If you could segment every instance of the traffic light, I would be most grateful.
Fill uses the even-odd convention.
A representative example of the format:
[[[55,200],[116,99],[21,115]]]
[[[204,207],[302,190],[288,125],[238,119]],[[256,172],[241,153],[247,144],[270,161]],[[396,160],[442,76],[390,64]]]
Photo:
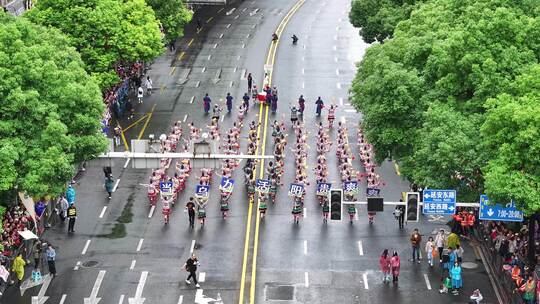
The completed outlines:
[[[407,192],[406,195],[405,213],[406,217],[406,221],[411,222],[417,222],[419,219],[419,200],[420,194],[417,192]]]
[[[382,197],[367,197],[367,212],[383,212],[384,210],[384,201]]]
[[[341,189],[331,189],[330,192],[330,219],[332,220],[336,220],[340,221],[342,218],[342,197],[343,193]]]

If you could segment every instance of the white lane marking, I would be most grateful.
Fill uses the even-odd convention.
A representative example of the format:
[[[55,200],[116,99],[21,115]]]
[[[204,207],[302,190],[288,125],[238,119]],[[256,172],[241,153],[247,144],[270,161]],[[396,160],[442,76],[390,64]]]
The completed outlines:
[[[138,245],[136,251],[139,252],[141,250],[144,239],[142,238],[141,238],[138,243]]]
[[[236,9],[237,8],[233,8],[225,13],[227,14],[225,15],[231,15]]]
[[[336,55],[334,58],[335,63],[336,62],[338,62],[338,58]]]
[[[195,98],[195,96],[191,96],[193,97],[190,99],[190,104],[192,104],[194,102]],[[187,114],[186,115],[187,117]]]
[[[242,69],[241,74],[241,79],[244,80],[248,77],[246,77],[247,71],[246,69]],[[238,67],[235,67],[235,73],[237,68]]]
[[[343,104],[343,98],[339,98],[340,105],[342,106]]]
[[[256,24],[253,24],[252,27],[253,30],[256,26]]]
[[[131,159],[132,158],[128,158],[125,163],[124,166],[124,168],[127,168],[128,165]]]
[[[107,206],[104,206],[99,216],[99,218],[103,218],[104,215],[106,210],[107,210]]]
[[[302,87],[304,90],[305,86],[305,82],[302,82]]]
[[[306,218],[307,217],[307,213],[306,210],[308,209],[304,208],[303,209],[303,217]]]
[[[191,245],[190,249],[190,253],[191,255],[194,251],[194,249],[196,241],[194,240],[193,239]]]
[[[345,109],[344,111],[348,113],[356,113],[356,110],[352,109]]]
[[[223,38],[224,34],[225,33],[221,33],[219,37],[220,39]]]
[[[211,53],[209,56],[208,54],[208,59],[206,60],[211,60],[211,55],[212,57]]]
[[[343,105],[347,106],[351,106],[351,104],[350,103],[346,103]]]
[[[305,57],[302,56],[301,59],[303,62],[305,59]]]
[[[188,115],[187,113],[184,117],[183,122],[186,122]]]
[[[247,8],[245,8],[241,10],[243,11],[241,12],[245,12],[247,9]],[[252,2],[252,4],[253,4],[253,3]]]
[[[177,304],[183,304],[183,295],[180,295],[178,300]]]
[[[242,46],[242,48],[245,48],[245,43],[243,43]]]
[[[89,298],[85,298],[84,301],[85,303],[90,302],[94,303],[99,301],[102,298],[97,298],[98,292],[99,294],[100,285],[101,285],[106,272],[105,270],[100,270],[102,271],[99,271],[98,275],[94,284]]]
[[[196,81],[198,82],[196,83],[195,87],[199,87],[200,85],[200,81]]]
[[[141,274],[139,282],[137,286],[136,292],[134,298],[128,298],[129,303],[133,303],[132,302],[136,303],[140,303],[144,302],[143,298],[142,297],[143,290],[147,279],[148,273],[148,271],[142,271]]]
[[[366,290],[369,289],[368,282],[367,273],[363,273],[363,279],[364,287]]]
[[[304,273],[305,287],[308,288],[309,286],[309,276],[308,272],[306,272]]]
[[[307,255],[307,240],[304,240],[304,255]]]
[[[64,304],[65,301],[67,296],[66,294],[63,294],[59,303],[60,304]]]
[[[91,240],[87,240],[85,245],[81,253],[81,255],[85,255],[87,251],[90,244]]]
[[[240,60],[240,55],[238,55],[237,58],[237,60]]]
[[[230,81],[230,83],[229,87],[233,87],[234,81]]]
[[[133,270],[134,269],[136,264],[136,260],[132,260],[131,263],[130,268],[128,269]]]
[[[156,207],[155,205],[152,205],[148,215],[148,218],[152,218],[153,215]],[[185,123],[185,120],[184,121]]]
[[[305,69],[303,67],[301,71],[302,75],[306,74],[305,73]]]
[[[235,19],[235,20],[239,18],[239,15],[236,15],[234,19]]]
[[[120,181],[120,179],[117,179],[115,184],[112,190],[112,192],[115,192],[116,191]]]
[[[250,13],[250,16],[252,16],[256,14],[257,14],[257,13],[259,10],[259,8],[258,8],[254,10]]]
[[[428,275],[426,274],[424,274],[424,279],[428,290],[429,290],[433,289],[431,287],[430,281],[429,283]]]
[[[305,51],[306,49],[306,45],[304,43],[303,48]]]
[[[337,51],[337,47],[335,44],[333,47],[334,52],[335,51]]]
[[[204,73],[206,69],[206,67],[204,67],[201,69],[201,73]]]
[[[200,272],[199,276],[199,280],[197,281],[201,282],[205,282],[206,274],[205,272]]]
[[[81,261],[77,261],[77,262],[73,270],[76,271],[78,270],[81,265]]]
[[[358,241],[358,245],[359,255],[361,256],[365,255],[364,254],[363,248],[362,241]]]
[[[340,18],[339,17],[338,22],[342,22],[343,20],[344,19]]]
[[[120,297],[118,304],[123,304],[124,299],[125,295],[122,294]]]
[[[337,82],[339,83],[336,83],[336,85],[337,89],[341,89],[341,83]]]
[[[249,38],[250,36],[249,32],[246,36],[246,38]]]
[[[221,122],[225,121],[224,120],[225,115],[224,114],[221,118]]]
[[[225,27],[227,28],[230,28],[231,24],[229,24]]]
[[[216,42],[213,47],[215,50],[217,48],[218,44]]]
[[[338,36],[336,35],[335,34],[333,38],[335,38],[333,39],[337,41],[338,40]]]
[[[336,69],[336,75],[339,76],[340,74],[339,69]]]
[[[336,26],[336,31],[339,31],[340,27],[341,26]]]

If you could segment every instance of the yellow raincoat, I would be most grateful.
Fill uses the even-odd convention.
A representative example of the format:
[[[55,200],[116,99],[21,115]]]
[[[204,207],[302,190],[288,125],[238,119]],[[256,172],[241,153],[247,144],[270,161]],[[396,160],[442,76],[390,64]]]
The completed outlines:
[[[22,258],[20,255],[15,258],[15,259],[12,266],[12,270],[16,273],[18,280],[22,280],[24,276],[24,268],[26,264],[26,263]]]

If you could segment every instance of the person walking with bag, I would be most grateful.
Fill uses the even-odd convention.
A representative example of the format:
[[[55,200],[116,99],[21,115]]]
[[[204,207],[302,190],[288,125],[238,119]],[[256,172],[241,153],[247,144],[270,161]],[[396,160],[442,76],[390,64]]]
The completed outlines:
[[[438,233],[435,238],[434,243],[437,249],[441,265],[442,263],[442,261],[443,251],[446,244],[446,239],[445,230],[443,229],[441,229]]]
[[[183,269],[190,273],[185,281],[188,285],[191,284],[190,279],[192,278],[194,282],[196,287],[199,288],[200,286],[198,283],[196,273],[198,264],[199,265],[200,264],[195,254],[193,252],[190,258],[189,258],[183,266]]]
[[[429,237],[427,242],[426,243],[425,248],[427,260],[430,267],[433,267],[433,262],[434,258],[437,254],[437,252],[435,249],[435,245],[432,237]]]

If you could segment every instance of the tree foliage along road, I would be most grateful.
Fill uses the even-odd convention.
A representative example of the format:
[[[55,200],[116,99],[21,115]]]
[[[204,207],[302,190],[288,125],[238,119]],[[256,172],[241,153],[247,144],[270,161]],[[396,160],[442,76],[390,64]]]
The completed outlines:
[[[30,195],[59,194],[64,191],[66,183],[73,176],[74,163],[94,157],[106,149],[106,139],[100,130],[100,119],[103,112],[103,105],[99,88],[95,81],[87,74],[79,55],[70,44],[69,40],[57,30],[37,26],[22,18],[14,18],[0,11],[0,191],[16,189],[27,191]]]
[[[129,0],[125,1],[109,0],[88,0],[84,1],[70,0],[61,1],[55,0],[39,0],[33,9],[24,15],[37,24],[55,27],[68,36],[71,43],[80,53],[88,72],[96,77],[101,88],[106,89],[117,83],[119,79],[115,70],[115,65],[123,63],[130,63],[141,60],[150,61],[159,55],[164,50],[158,23],[153,10],[142,0]]]
[[[540,8],[531,1],[489,0],[432,0],[421,4],[395,28],[393,38],[369,48],[359,67],[352,89],[354,103],[364,115],[363,126],[379,157],[378,161],[390,151],[393,157],[401,162],[403,174],[416,183],[431,188],[456,188],[461,200],[478,202],[478,194],[487,193],[494,201],[507,202],[512,199],[528,213],[540,210],[538,182],[540,178],[540,143],[537,135],[540,128],[538,69],[540,54]]]
[[[180,0],[145,0],[153,9],[157,18],[161,23],[164,29],[166,43],[169,43],[178,37],[182,37],[184,33],[183,30],[185,25],[191,21],[192,16],[192,12],[186,8],[184,1]]]
[[[376,41],[381,42],[388,38],[392,37],[395,27],[400,21],[408,19],[417,2],[421,2],[424,0],[353,0],[349,17],[351,23],[356,27],[360,28],[360,34],[366,43],[371,43]]]

